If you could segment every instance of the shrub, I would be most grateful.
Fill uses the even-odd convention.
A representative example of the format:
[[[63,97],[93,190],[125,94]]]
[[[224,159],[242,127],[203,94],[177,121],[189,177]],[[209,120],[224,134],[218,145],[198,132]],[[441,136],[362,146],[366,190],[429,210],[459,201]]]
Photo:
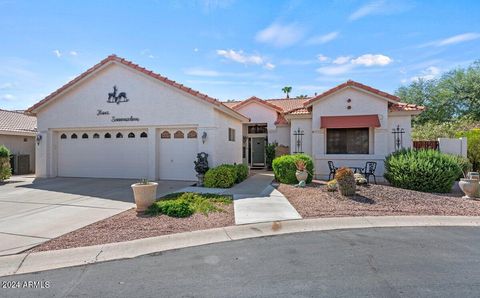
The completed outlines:
[[[221,165],[214,168],[209,169],[206,173],[204,179],[204,183],[205,187],[212,188],[229,188],[233,186],[237,180],[237,170],[236,166],[232,165]]]
[[[479,171],[480,171],[480,129],[471,129],[471,130],[464,132],[459,133],[458,132],[457,137],[466,137],[467,139],[467,155],[472,165],[474,170]]]
[[[272,164],[275,177],[279,182],[289,184],[296,184],[297,180],[295,174],[297,168],[295,164],[297,160],[301,160],[305,162],[308,173],[308,177],[305,183],[311,183],[313,178],[314,168],[313,160],[310,156],[303,154],[295,154],[293,155],[285,155],[278,157],[274,159]]]
[[[353,171],[351,169],[347,168],[341,168],[336,171],[335,178],[337,182],[340,193],[345,196],[351,196],[355,195],[356,189],[356,183]]]
[[[2,145],[0,145],[0,181],[3,181],[11,177],[12,172],[10,164],[10,153],[9,149]]]
[[[417,150],[407,149],[395,152],[386,157],[385,164],[385,177],[393,186],[408,189],[426,192],[442,193],[446,193],[450,192],[455,181],[461,173],[461,168],[455,156],[441,153],[435,150]]]
[[[464,175],[465,175],[473,169],[472,164],[468,158],[466,157],[461,156],[457,155],[453,155],[453,156],[456,160],[457,163],[460,167],[462,171],[461,175],[457,178],[457,180],[464,177]]]
[[[268,143],[265,149],[266,155],[266,162],[268,169],[272,169],[272,163],[275,158],[276,153],[276,149],[278,145],[278,142]]]
[[[249,169],[247,165],[242,164],[238,164],[234,166],[236,167],[236,172],[237,176],[236,179],[236,183],[239,183],[243,181],[248,177],[249,173]]]
[[[206,215],[211,212],[220,212],[225,211],[216,205],[221,204],[227,205],[232,203],[231,197],[227,196],[212,194],[206,194],[190,193],[175,193],[167,195],[160,200],[156,202],[147,210],[147,214],[154,215],[163,214],[174,217],[188,217],[197,211]]]

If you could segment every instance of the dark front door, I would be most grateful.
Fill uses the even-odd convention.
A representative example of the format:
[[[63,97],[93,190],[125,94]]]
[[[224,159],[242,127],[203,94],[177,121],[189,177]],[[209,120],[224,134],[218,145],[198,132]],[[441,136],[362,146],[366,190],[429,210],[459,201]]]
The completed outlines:
[[[251,141],[252,148],[251,152],[252,156],[252,166],[257,166],[264,167],[265,165],[265,138],[261,137],[259,138],[252,138]]]

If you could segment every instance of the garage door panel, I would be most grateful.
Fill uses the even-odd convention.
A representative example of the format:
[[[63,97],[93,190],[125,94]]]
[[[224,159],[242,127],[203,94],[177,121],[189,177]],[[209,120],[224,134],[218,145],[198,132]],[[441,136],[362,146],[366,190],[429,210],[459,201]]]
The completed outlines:
[[[101,138],[95,139],[92,138],[93,132],[90,134],[88,139],[82,139],[81,134],[77,133],[79,139],[71,139],[71,133],[67,134],[67,139],[59,139],[58,146],[58,176],[69,177],[87,177],[110,178],[142,178],[147,177],[148,171],[148,138],[140,138],[140,132],[135,132],[135,138],[127,138],[128,132],[122,132],[124,138],[115,138],[116,132],[110,132],[113,138],[107,139],[103,137],[106,132],[99,132]]]
[[[196,180],[196,173],[194,169],[194,161],[196,160],[196,156],[198,152],[198,144],[197,139],[182,138],[178,139],[173,138],[167,139],[159,138],[158,154],[159,166],[159,175],[160,179],[171,180],[181,180],[192,181]]]

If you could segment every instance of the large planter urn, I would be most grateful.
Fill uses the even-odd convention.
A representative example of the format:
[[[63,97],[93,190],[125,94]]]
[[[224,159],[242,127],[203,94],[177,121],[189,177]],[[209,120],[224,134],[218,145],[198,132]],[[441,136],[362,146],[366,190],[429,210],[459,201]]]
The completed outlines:
[[[143,212],[147,210],[156,200],[156,194],[158,183],[154,182],[149,182],[145,183],[141,182],[142,183],[136,183],[131,185],[134,195],[136,206],[136,212]]]
[[[477,195],[479,188],[479,180],[475,179],[471,179],[461,178],[459,184],[460,189],[464,192],[465,196],[461,198],[468,199],[474,199]]]
[[[296,175],[296,179],[297,179],[299,183],[303,181],[306,181],[308,177],[308,172],[304,170],[304,171],[297,170],[295,174]]]

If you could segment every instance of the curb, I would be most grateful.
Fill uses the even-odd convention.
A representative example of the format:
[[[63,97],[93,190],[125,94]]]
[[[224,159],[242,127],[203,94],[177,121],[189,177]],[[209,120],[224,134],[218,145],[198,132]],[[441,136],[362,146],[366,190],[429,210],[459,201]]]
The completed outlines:
[[[373,216],[367,217],[319,218],[261,223],[235,226],[174,234],[123,242],[59,250],[20,254],[0,257],[0,277],[69,267],[108,261],[133,258],[143,255],[177,249],[202,245],[276,235],[305,232],[347,229],[397,227],[461,226],[469,226],[476,227],[480,226],[480,216],[471,217],[464,216]]]

